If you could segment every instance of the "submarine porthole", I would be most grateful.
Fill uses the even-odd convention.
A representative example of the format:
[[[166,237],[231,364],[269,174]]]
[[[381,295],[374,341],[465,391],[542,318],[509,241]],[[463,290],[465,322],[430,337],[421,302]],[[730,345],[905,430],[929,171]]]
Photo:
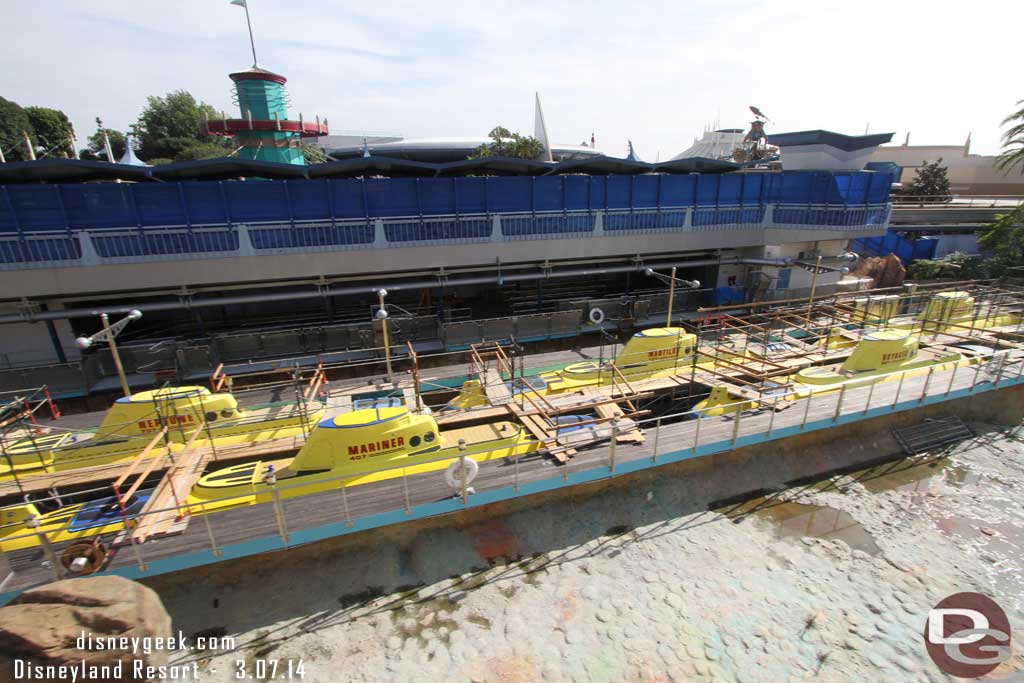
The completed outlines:
[[[215,421],[218,417],[217,413],[213,411],[210,411],[205,414],[206,421],[209,422]]]
[[[409,441],[409,445],[412,447],[417,447],[421,442],[420,437],[418,436],[412,436]]]
[[[427,432],[424,436],[423,438],[426,443],[430,443],[434,441],[435,437],[434,433],[432,432]]]
[[[225,418],[230,418],[234,414],[232,409],[225,409],[221,411],[221,416]]]

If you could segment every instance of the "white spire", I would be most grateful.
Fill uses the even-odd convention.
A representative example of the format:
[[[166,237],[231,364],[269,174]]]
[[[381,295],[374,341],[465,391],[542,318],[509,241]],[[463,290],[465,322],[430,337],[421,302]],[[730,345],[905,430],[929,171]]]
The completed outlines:
[[[118,163],[123,165],[142,166],[150,166],[136,157],[134,152],[132,142],[132,138],[129,134],[125,139],[125,151]]]
[[[539,97],[539,93],[535,93],[535,124],[534,137],[541,143],[543,150],[542,155],[542,159],[549,162],[553,161],[545,122]]]

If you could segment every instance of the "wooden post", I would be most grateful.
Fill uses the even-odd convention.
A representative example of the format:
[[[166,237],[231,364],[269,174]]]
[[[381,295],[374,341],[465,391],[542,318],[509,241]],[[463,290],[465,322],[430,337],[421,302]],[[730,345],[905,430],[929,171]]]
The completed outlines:
[[[123,367],[114,337],[110,330],[109,317],[105,312],[100,315],[104,329],[107,333],[108,343],[119,378],[124,396],[130,397],[131,393],[128,385]]]
[[[777,398],[771,407],[769,424],[767,432],[767,437],[770,438],[772,434],[773,430],[774,422],[776,414]]]
[[[806,319],[806,323],[808,328],[808,333],[810,330],[811,322],[811,318],[818,274],[822,257],[821,258],[820,252],[817,257],[815,267],[812,276],[812,281],[808,304]]]
[[[675,281],[676,271],[676,267],[672,267],[671,272],[670,288],[669,297],[667,319],[666,327],[671,327],[672,323],[672,315],[674,296]]]

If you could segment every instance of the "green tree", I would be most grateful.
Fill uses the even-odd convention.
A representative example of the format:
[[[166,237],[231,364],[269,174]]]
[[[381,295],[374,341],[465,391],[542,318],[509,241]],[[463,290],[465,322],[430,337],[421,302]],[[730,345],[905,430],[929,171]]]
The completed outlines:
[[[29,159],[23,140],[24,132],[29,132],[30,138],[34,137],[31,123],[24,109],[15,102],[0,97],[0,146],[7,161],[20,161]],[[38,143],[35,139],[31,140],[34,145]]]
[[[1002,125],[1013,124],[1003,133],[1003,150],[997,158],[995,165],[999,169],[1008,172],[1019,166],[1022,175],[1024,175],[1024,106],[1008,116],[1002,121]],[[1024,100],[1019,100],[1017,106],[1024,105]]]
[[[531,136],[524,136],[517,133],[513,133],[501,126],[496,126],[488,135],[493,142],[481,145],[470,158],[481,158],[497,156],[513,157],[527,159],[536,159],[542,154],[543,147],[539,140]]]
[[[993,222],[983,227],[978,237],[978,244],[981,251],[989,257],[987,262],[992,271],[993,276],[1001,276],[1011,269],[1024,265],[1024,204],[1005,214],[999,214]]]
[[[905,191],[909,195],[922,198],[921,201],[928,202],[942,202],[947,201],[951,198],[947,167],[942,165],[942,157],[932,163],[924,161],[913,181],[908,185]]]
[[[303,142],[301,145],[306,164],[313,164],[322,163],[328,161],[327,154],[318,146]]]
[[[88,138],[88,144],[86,148],[80,151],[80,158],[86,160],[94,160],[107,161],[104,146],[103,135],[102,135],[104,129],[107,133],[114,159],[109,161],[118,162],[125,152],[126,140],[125,134],[117,130],[109,128],[103,129],[99,130]]]
[[[50,108],[30,106],[23,109],[28,118],[39,144],[47,150],[49,157],[69,157],[73,155],[73,150],[71,142],[72,127],[68,118],[62,111]]]
[[[188,91],[178,90],[161,97],[153,96],[147,98],[148,103],[131,129],[139,142],[139,154],[142,159],[162,157],[177,159],[180,155],[196,159],[197,150],[184,151],[198,143],[217,145],[223,156],[230,145],[217,137],[201,134],[200,123],[204,113],[211,118],[220,117],[215,109],[206,103],[198,102]],[[208,151],[213,148],[202,148]]]

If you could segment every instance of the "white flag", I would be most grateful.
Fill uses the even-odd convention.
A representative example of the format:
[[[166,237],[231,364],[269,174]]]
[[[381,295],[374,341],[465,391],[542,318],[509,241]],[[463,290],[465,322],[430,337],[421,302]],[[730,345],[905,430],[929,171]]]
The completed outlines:
[[[239,6],[245,8],[247,8],[247,0],[231,0],[230,4],[233,5]]]

